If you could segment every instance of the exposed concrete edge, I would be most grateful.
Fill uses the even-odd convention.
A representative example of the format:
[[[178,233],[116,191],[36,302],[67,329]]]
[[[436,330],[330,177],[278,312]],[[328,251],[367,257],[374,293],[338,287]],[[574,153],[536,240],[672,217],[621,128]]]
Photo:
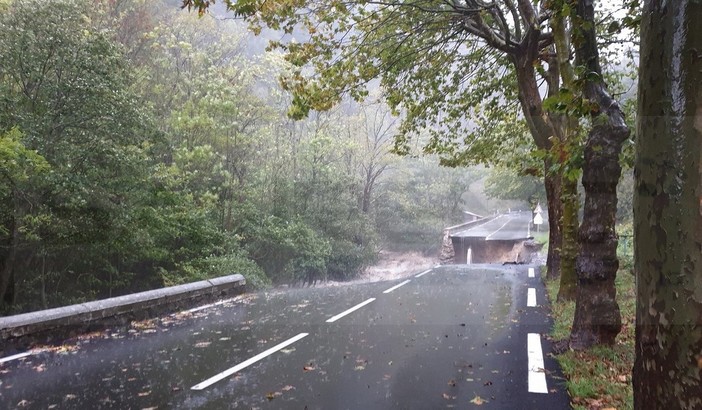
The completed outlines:
[[[228,276],[121,296],[117,297],[5,317],[0,317],[0,339],[4,340],[23,337],[55,330],[59,333],[64,329],[89,326],[102,321],[122,316],[137,317],[143,317],[188,303],[193,304],[205,299],[217,297],[225,294],[242,293],[246,283],[245,279],[240,273]]]
[[[444,228],[443,232],[442,245],[439,255],[440,264],[449,264],[454,263],[455,253],[451,237],[454,233],[462,231],[470,227],[488,222],[491,220],[496,218],[498,216],[489,216],[491,217],[486,217],[473,221],[467,222],[449,227]]]

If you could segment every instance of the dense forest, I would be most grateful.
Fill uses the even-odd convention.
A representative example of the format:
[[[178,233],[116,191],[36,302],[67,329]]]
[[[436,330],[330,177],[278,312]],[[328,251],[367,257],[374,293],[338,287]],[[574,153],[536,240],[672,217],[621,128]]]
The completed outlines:
[[[442,227],[461,221],[466,201],[472,212],[487,212],[481,192],[472,192],[487,173],[486,169],[440,168],[432,157],[399,157],[391,154],[396,123],[388,108],[369,95],[364,104],[348,101],[333,109],[296,122],[289,118],[290,97],[276,79],[290,67],[279,53],[264,51],[266,42],[249,34],[243,22],[181,11],[178,2],[133,0],[0,2],[0,265],[0,314],[10,314],[241,272],[252,287],[355,277],[376,260],[379,249],[437,251]]]

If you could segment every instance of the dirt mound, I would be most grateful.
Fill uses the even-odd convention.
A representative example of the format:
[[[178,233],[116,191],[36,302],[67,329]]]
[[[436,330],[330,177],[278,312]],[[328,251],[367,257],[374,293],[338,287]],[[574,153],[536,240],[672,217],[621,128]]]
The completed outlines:
[[[423,270],[428,269],[439,263],[438,257],[427,257],[418,252],[399,252],[381,251],[378,263],[371,267],[367,268],[365,273],[360,278],[366,282],[372,282],[399,279],[421,272]]]

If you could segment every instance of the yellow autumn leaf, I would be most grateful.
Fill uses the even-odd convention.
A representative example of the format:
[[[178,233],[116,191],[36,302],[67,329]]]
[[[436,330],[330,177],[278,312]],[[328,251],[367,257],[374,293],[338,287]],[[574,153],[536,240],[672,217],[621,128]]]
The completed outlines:
[[[487,400],[482,399],[481,397],[476,395],[470,402],[476,405],[481,405],[488,402],[487,401]]]

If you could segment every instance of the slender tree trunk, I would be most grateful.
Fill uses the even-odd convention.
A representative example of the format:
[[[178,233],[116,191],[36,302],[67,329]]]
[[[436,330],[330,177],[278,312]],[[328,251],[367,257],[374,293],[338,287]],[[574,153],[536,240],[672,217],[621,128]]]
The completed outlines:
[[[612,345],[621,328],[621,317],[616,298],[615,279],[619,264],[616,253],[617,239],[615,228],[617,201],[616,188],[621,175],[619,157],[623,143],[629,134],[621,108],[607,93],[602,77],[596,40],[593,0],[579,0],[577,7],[577,34],[576,61],[587,69],[583,93],[588,100],[597,104],[597,108],[591,112],[593,125],[588,135],[585,150],[582,182],[585,192],[585,201],[583,219],[579,232],[579,253],[576,264],[578,280],[575,317],[571,331],[570,347],[574,349],[583,349],[596,344]]]
[[[561,230],[561,225],[563,209],[563,205],[561,199],[561,177],[558,175],[553,175],[550,171],[550,161],[545,160],[545,185],[547,200],[549,231],[549,241],[547,257],[547,276],[552,279],[559,278],[561,271],[561,253],[563,236]]]
[[[577,181],[564,178],[562,185],[563,218],[562,216],[563,242],[561,249],[561,269],[559,290],[557,298],[558,301],[570,301],[575,300],[577,287],[576,262],[578,251],[578,219],[579,201],[577,187]]]
[[[557,297],[557,301],[570,301],[575,300],[577,287],[576,260],[578,252],[578,222],[579,201],[577,187],[577,178],[564,177],[562,183],[562,192],[561,196],[563,204],[562,228],[563,242],[561,249],[561,266],[559,290]],[[557,7],[552,12],[552,16],[549,20],[554,38],[554,43],[556,54],[554,65],[558,67],[557,71],[563,87],[570,90],[574,89],[575,73],[571,61],[571,44],[566,25],[566,19],[561,8]],[[563,153],[567,155],[569,146],[577,144],[580,138],[580,131],[578,119],[572,116],[561,114],[558,121],[563,131]],[[561,162],[561,169],[566,170],[569,165],[566,157],[560,157],[566,160]],[[557,94],[559,90],[548,91],[551,96]]]
[[[634,408],[679,409],[702,409],[702,250],[702,89],[702,26],[698,21],[702,13],[702,3],[694,0],[679,0],[673,3],[656,0],[649,0],[644,4],[639,72],[639,90],[636,175],[636,186],[634,202],[635,234],[635,269],[637,277],[636,338],[636,357],[633,370]]]
[[[14,302],[14,296],[15,288],[14,283],[15,277],[14,272],[16,261],[18,243],[20,238],[20,235],[16,212],[11,217],[9,229],[9,236],[6,243],[6,254],[0,272],[0,310],[11,309]]]
[[[537,50],[527,46],[524,52],[513,57],[518,84],[520,104],[529,129],[536,146],[540,149],[549,150],[552,146],[551,137],[561,137],[550,121],[545,118],[549,117],[543,110],[541,95],[536,79],[534,64],[537,58]],[[554,175],[551,169],[552,162],[546,158],[544,162],[544,177],[547,200],[549,231],[549,243],[547,259],[547,275],[551,278],[556,278],[560,276],[560,269],[561,263],[560,256],[562,241],[561,219],[563,210],[563,205],[561,199],[561,175]]]
[[[9,234],[4,245],[5,251],[3,255],[2,265],[0,265],[0,311],[12,309],[15,302],[15,267],[17,260],[17,250],[19,246],[20,236],[20,232],[19,221],[21,217],[20,209],[17,197],[17,193],[13,185],[11,194],[13,199],[11,205],[13,208],[9,223],[6,227]]]

